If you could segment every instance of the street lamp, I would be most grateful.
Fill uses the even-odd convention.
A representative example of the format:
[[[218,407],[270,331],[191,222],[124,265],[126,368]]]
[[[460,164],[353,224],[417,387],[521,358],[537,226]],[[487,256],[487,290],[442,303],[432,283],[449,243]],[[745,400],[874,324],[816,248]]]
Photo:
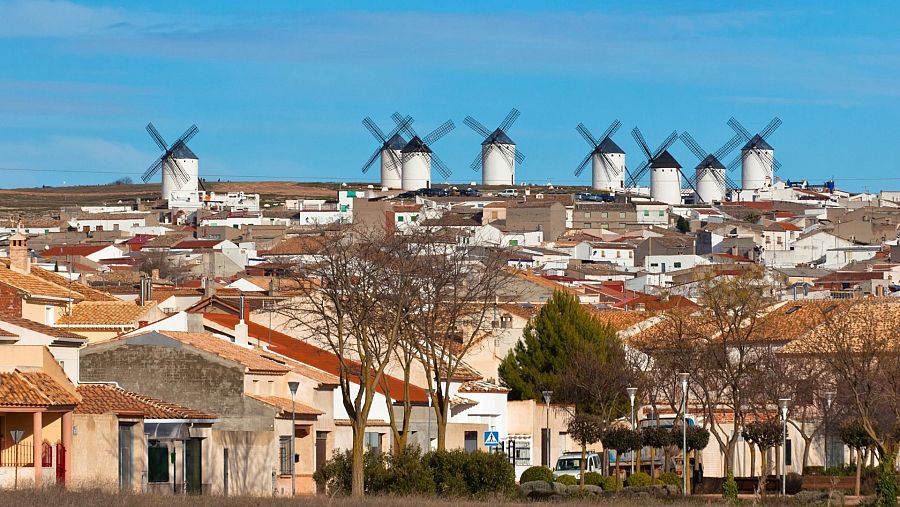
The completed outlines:
[[[830,431],[830,408],[837,394],[834,390],[824,392],[826,404],[825,427],[825,436],[824,434],[825,445],[824,460],[826,469],[829,468],[828,458],[830,450],[829,448],[828,435]]]
[[[783,431],[782,454],[782,496],[786,496],[786,475],[787,455],[786,442],[787,420],[789,404],[791,400],[788,398],[779,398],[778,403],[781,410],[781,414],[783,421]]]
[[[290,450],[291,491],[292,496],[295,496],[296,492],[295,456],[295,439],[296,435],[295,418],[295,398],[299,385],[299,381],[289,381],[288,385],[291,395],[291,427]]]
[[[428,450],[427,448],[426,452],[430,452],[431,448],[431,424],[432,406],[433,390],[430,388],[427,389],[428,401],[427,399],[428,404],[427,433],[426,437]]]
[[[630,420],[631,428],[634,432],[635,428],[635,399],[637,388],[635,387],[627,387],[626,391],[629,397],[630,403]],[[632,451],[631,468],[631,473],[633,474],[635,470],[635,451]],[[640,450],[636,451],[640,453]]]
[[[550,437],[549,408],[550,403],[553,392],[552,390],[545,390],[541,392],[545,402],[546,412],[545,440],[546,466],[550,467],[551,458],[550,456],[551,452]]]
[[[682,466],[683,486],[682,492],[685,497],[687,494],[687,470],[688,464],[687,455],[686,432],[687,424],[687,404],[688,384],[690,373],[684,372],[678,374],[678,378],[681,384],[682,390],[682,447],[682,456],[683,462]]]

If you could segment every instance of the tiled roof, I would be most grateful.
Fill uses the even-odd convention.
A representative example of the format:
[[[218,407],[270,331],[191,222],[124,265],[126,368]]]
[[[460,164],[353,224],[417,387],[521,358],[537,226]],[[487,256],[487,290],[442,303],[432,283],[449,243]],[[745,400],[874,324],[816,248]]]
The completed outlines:
[[[100,244],[98,245],[74,245],[52,246],[40,252],[40,255],[45,258],[68,256],[87,256],[97,252],[111,245],[107,244]]]
[[[60,328],[53,327],[12,314],[4,312],[0,312],[0,323],[4,322],[16,326],[20,327],[55,338],[60,338],[72,340],[86,340],[85,337]]]
[[[47,296],[55,298],[68,299],[81,299],[80,294],[63,286],[46,281],[39,277],[32,274],[28,274],[20,273],[4,267],[0,267],[0,283],[22,292],[30,296]]]
[[[457,392],[464,393],[498,393],[502,394],[510,391],[509,389],[489,381],[481,380],[476,381],[471,381],[463,383],[459,388]]]
[[[286,238],[270,249],[259,254],[261,255],[310,255],[320,253],[324,247],[325,238],[318,236],[300,236],[296,237]]]
[[[249,335],[253,338],[269,343],[269,350],[332,375],[337,375],[339,371],[341,362],[335,354],[293,337],[250,321],[245,321],[248,326]],[[203,318],[233,330],[238,321],[238,315],[205,313]],[[391,397],[398,401],[404,390],[404,384],[402,380],[385,374],[386,381],[390,387]],[[415,385],[409,385],[410,401],[423,403],[427,402],[427,396],[424,389]],[[382,386],[376,386],[377,391],[383,394],[384,390]]]
[[[46,270],[32,265],[31,274],[45,281],[61,286],[78,294],[82,300],[89,301],[119,301],[115,297],[101,291],[96,290],[76,281],[71,281],[67,278],[51,271]]]
[[[185,239],[171,246],[171,248],[176,249],[197,249],[212,248],[219,244],[225,240],[203,240]]]
[[[245,348],[239,345],[229,342],[210,333],[201,333],[166,331],[159,331],[159,333],[196,348],[223,358],[243,365],[251,372],[286,374],[290,369],[285,366],[265,357],[258,350]]]
[[[273,396],[265,396],[259,395],[247,394],[245,395],[280,409],[283,414],[290,415],[292,411],[292,401],[288,398]],[[316,416],[324,414],[324,412],[305,404],[294,401],[293,413],[297,415],[307,415]]]
[[[782,353],[806,354],[811,353],[844,353],[857,351],[877,346],[885,352],[889,350],[897,351],[900,347],[900,339],[897,334],[900,329],[900,302],[885,300],[834,302],[822,309],[823,314],[822,321],[811,330],[790,343],[781,349]]]
[[[35,371],[24,372],[17,369],[11,372],[0,372],[0,407],[47,407],[76,405],[79,401],[78,397],[67,390],[48,374],[43,372]]]
[[[71,314],[62,316],[55,324],[63,326],[78,327],[79,325],[92,326],[108,325],[114,327],[135,325],[140,317],[152,309],[152,305],[141,306],[131,301],[86,301],[73,304]]]
[[[590,310],[593,315],[602,321],[609,323],[617,332],[628,328],[653,316],[653,313],[641,311],[633,311],[606,309],[595,309],[590,306]]]
[[[204,419],[209,420],[216,419],[216,416],[201,411],[195,410],[147,396],[125,390],[113,384],[82,384],[77,387],[77,392],[83,399],[74,412],[84,414],[99,414],[114,413],[120,415],[139,415],[147,419]]]

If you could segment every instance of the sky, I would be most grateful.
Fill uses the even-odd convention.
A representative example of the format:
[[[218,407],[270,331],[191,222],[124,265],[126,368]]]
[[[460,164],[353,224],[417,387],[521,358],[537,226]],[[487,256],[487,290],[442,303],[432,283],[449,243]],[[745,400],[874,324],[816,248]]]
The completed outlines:
[[[783,167],[775,176],[818,183],[833,177],[839,187],[855,191],[900,189],[896,128],[900,105],[900,2],[793,2],[554,2],[522,0],[514,2],[362,2],[94,1],[0,0],[0,187],[106,183],[127,175],[136,181],[160,153],[143,127],[151,120],[169,142],[195,123],[200,131],[189,145],[200,159],[200,174],[208,180],[377,181],[378,167],[363,175],[359,169],[379,144],[360,123],[368,115],[387,131],[394,110],[412,116],[421,135],[452,118],[458,128],[432,146],[453,172],[450,182],[464,183],[481,179],[469,167],[483,140],[462,122],[467,114],[493,129],[513,106],[523,113],[509,133],[527,159],[516,172],[520,183],[590,184],[589,170],[576,178],[572,172],[590,148],[573,128],[581,121],[597,136],[616,118],[624,124],[613,139],[625,150],[627,167],[635,167],[643,160],[630,131],[636,124],[654,147],[672,131],[687,131],[710,153],[734,135],[725,122],[733,116],[754,133],[778,115],[784,122],[769,138]],[[698,159],[679,141],[670,152],[686,167],[694,167]]]

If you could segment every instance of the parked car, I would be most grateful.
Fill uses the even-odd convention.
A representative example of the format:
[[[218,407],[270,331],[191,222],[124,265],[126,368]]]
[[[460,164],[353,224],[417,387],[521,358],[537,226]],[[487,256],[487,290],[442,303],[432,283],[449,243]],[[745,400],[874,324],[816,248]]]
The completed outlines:
[[[502,197],[516,197],[519,195],[517,189],[507,189],[500,191],[497,195],[497,196]]]
[[[477,197],[481,196],[481,192],[477,189],[471,188],[467,188],[461,191],[460,190],[460,195],[464,196],[473,197]]]
[[[566,452],[559,457],[553,470],[554,477],[558,477],[562,475],[571,475],[580,480],[581,469],[581,461],[582,457],[581,452]],[[587,452],[584,472],[600,472],[602,467],[600,455],[595,452]]]
[[[419,194],[415,191],[406,191],[397,195],[398,198],[413,198],[417,196]]]
[[[428,197],[446,197],[450,195],[449,190],[441,188],[423,188],[418,191],[421,196]]]

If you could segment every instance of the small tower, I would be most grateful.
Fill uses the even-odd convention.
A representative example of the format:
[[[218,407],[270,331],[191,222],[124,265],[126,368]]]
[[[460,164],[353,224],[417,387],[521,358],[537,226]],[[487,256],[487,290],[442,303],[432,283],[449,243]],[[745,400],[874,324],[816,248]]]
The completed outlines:
[[[27,247],[27,236],[17,231],[9,237],[9,249],[10,269],[17,272],[26,274],[30,272],[30,259]]]
[[[668,151],[664,151],[659,155],[653,159],[650,165],[650,192],[651,198],[655,201],[662,202],[668,204],[681,204],[681,195],[680,172],[682,167],[672,155]]]
[[[182,142],[175,147],[165,161],[162,173],[162,199],[168,199],[172,191],[196,191],[198,187],[199,159],[194,153],[186,144]],[[182,177],[182,170],[185,176],[187,177]]]
[[[608,135],[597,147],[591,157],[592,163],[592,189],[597,190],[622,191],[624,185],[625,159],[625,153]]]
[[[483,138],[481,149],[476,158],[470,165],[472,171],[482,171],[482,184],[487,186],[496,185],[515,185],[516,163],[521,164],[524,160],[524,155],[517,150],[515,142],[509,137],[508,132],[521,113],[514,107],[497,128],[492,131],[470,115],[465,118],[464,123]]]

